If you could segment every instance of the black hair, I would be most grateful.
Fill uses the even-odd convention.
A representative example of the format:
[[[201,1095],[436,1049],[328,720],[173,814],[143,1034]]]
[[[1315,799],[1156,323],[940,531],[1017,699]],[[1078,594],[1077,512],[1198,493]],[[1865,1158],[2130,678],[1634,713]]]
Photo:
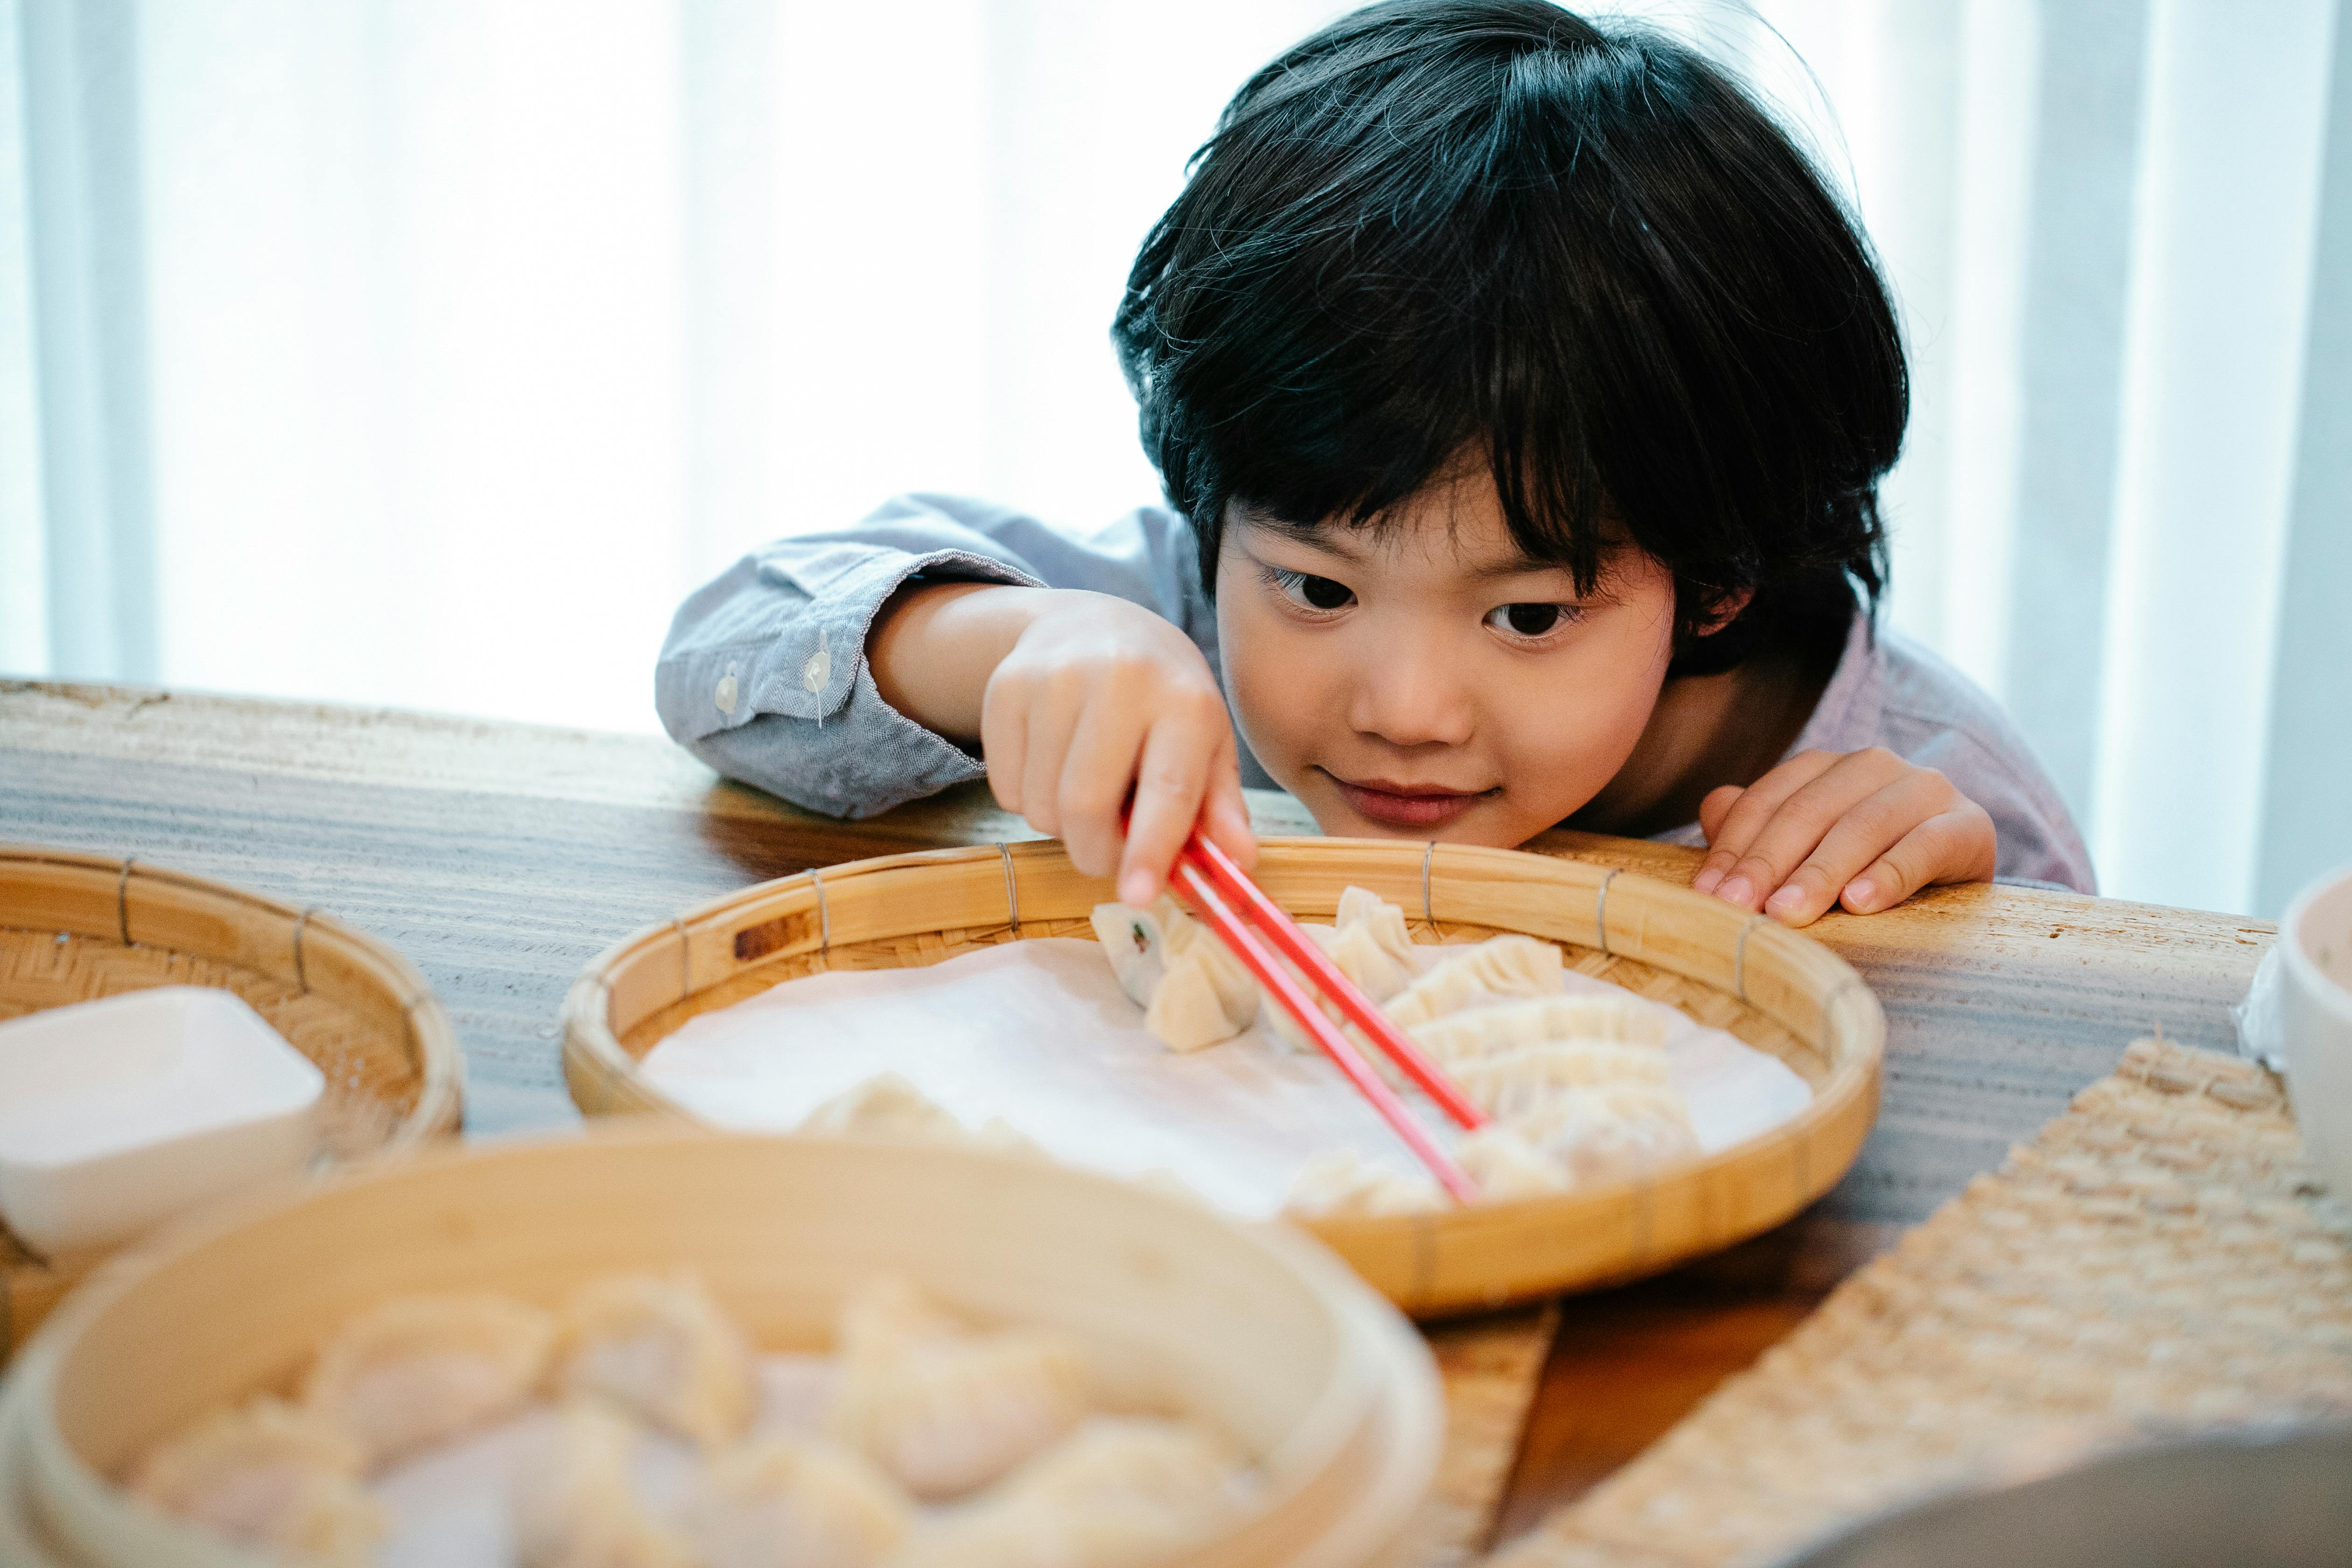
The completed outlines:
[[[1874,607],[1887,568],[1875,486],[1898,455],[1909,400],[1900,331],[1867,240],[1806,154],[1726,71],[1673,37],[1633,24],[1594,25],[1542,0],[1383,0],[1338,20],[1263,68],[1237,92],[1136,259],[1112,334],[1171,503],[1193,521],[1209,592],[1230,505],[1277,524],[1369,524],[1467,457],[1489,465],[1513,540],[1529,558],[1564,565],[1589,594],[1613,543],[1630,540],[1675,574],[1679,672],[1725,668],[1801,623],[1843,629],[1857,583]],[[1698,636],[1740,590],[1754,597],[1729,627]]]

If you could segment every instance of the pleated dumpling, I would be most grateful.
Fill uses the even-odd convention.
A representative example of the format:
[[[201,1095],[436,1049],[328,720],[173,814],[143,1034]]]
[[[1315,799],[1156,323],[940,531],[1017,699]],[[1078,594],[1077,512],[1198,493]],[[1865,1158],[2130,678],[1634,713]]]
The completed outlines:
[[[1417,956],[1402,910],[1364,889],[1349,885],[1341,891],[1336,923],[1328,928],[1307,922],[1301,926],[1335,966],[1374,1003],[1384,1003],[1404,991],[1416,975]],[[1295,1050],[1308,1051],[1316,1047],[1286,1009],[1268,998],[1263,1006],[1275,1036]],[[1344,1024],[1344,1015],[1310,983],[1306,987],[1335,1024]]]
[[[1612,1040],[1659,1049],[1665,1042],[1666,1019],[1663,1008],[1632,996],[1551,994],[1472,1007],[1412,1025],[1406,1032],[1427,1053],[1441,1063],[1456,1064],[1527,1047],[1564,1040]]]
[[[1368,889],[1351,885],[1342,889],[1328,952],[1344,973],[1376,1002],[1384,1002],[1404,989],[1416,975],[1418,957],[1402,910]]]
[[[705,1568],[685,1537],[648,1508],[635,1475],[635,1456],[645,1434],[635,1423],[601,1401],[572,1400],[562,1409],[543,1447],[515,1470],[512,1500],[513,1540],[520,1568]]]
[[[1508,1125],[1558,1163],[1576,1185],[1623,1179],[1699,1152],[1682,1094],[1666,1084],[1628,1081],[1559,1089],[1536,1108],[1510,1118]]]
[[[803,1132],[901,1141],[955,1143],[964,1142],[969,1134],[956,1117],[923,1095],[911,1081],[898,1074],[886,1072],[867,1078],[817,1107],[799,1126]]]
[[[895,1550],[909,1528],[912,1509],[903,1493],[865,1459],[824,1445],[782,1436],[744,1443],[717,1459],[693,1508],[689,1533],[699,1552],[699,1568],[874,1568]]]
[[[910,1539],[899,1568],[1126,1568],[1159,1561],[1225,1528],[1247,1500],[1250,1473],[1236,1450],[1197,1424],[1147,1416],[1094,1418],[1058,1447],[1032,1461],[986,1497],[948,1513]]]
[[[1351,1148],[1328,1149],[1310,1159],[1295,1179],[1284,1208],[1286,1214],[1306,1216],[1350,1216],[1399,1215],[1441,1209],[1450,1201],[1432,1179],[1423,1175],[1408,1173],[1366,1161]]]
[[[1447,1073],[1472,1100],[1491,1116],[1506,1120],[1538,1109],[1563,1089],[1623,1083],[1666,1086],[1669,1069],[1665,1052],[1654,1047],[1604,1040],[1567,1039],[1545,1041],[1445,1063]]]
[[[619,1276],[592,1281],[572,1297],[564,1310],[557,1383],[565,1395],[593,1395],[709,1449],[740,1436],[752,1415],[755,1400],[751,1348],[733,1321],[692,1277]]]
[[[1559,949],[1546,941],[1510,933],[1480,942],[1440,962],[1384,1004],[1383,1009],[1399,1026],[1408,1028],[1466,1008],[1516,998],[1556,995],[1563,991],[1564,962]]]
[[[303,1404],[357,1439],[372,1466],[493,1420],[525,1404],[540,1380],[555,1336],[554,1320],[541,1309],[490,1293],[394,1298],[350,1321],[321,1350],[304,1384]]]
[[[331,1568],[365,1568],[390,1521],[361,1482],[367,1456],[360,1443],[316,1414],[266,1396],[241,1407],[214,1412],[144,1456],[128,1479],[129,1490],[142,1502],[215,1537],[283,1560]]]
[[[1145,1027],[1171,1049],[1186,1053],[1233,1037],[1249,1027],[1257,1016],[1260,992],[1246,967],[1216,936],[1165,896],[1148,911],[1116,903],[1096,906],[1091,923],[1125,991],[1146,1008]]]
[[[840,1385],[825,1419],[829,1436],[871,1460],[920,1500],[957,1498],[1013,1470],[1065,1436],[1091,1411],[1092,1376],[1083,1348],[1065,1336],[1034,1330],[977,1331],[948,1313],[906,1280],[883,1277],[856,1290],[843,1308],[839,1336]]]
[[[1542,1195],[1565,1190],[1571,1184],[1568,1174],[1557,1162],[1512,1127],[1492,1124],[1465,1135],[1454,1152],[1458,1163],[1478,1187],[1481,1201],[1496,1202]]]

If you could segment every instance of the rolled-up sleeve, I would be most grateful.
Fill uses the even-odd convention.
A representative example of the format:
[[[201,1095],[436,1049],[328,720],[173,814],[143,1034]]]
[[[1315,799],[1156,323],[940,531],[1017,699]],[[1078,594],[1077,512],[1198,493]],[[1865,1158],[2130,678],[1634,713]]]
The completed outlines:
[[[1028,516],[959,498],[908,495],[890,502],[853,530],[781,540],[739,561],[683,603],[665,641],[655,677],[656,710],[668,734],[715,768],[807,808],[839,816],[864,817],[983,773],[979,758],[892,708],[879,694],[865,658],[867,635],[880,605],[908,579],[1091,589],[1121,595],[1167,615],[1196,637],[1205,619],[1191,604],[1181,555],[1190,533],[1173,515],[1146,508],[1090,540],[1067,536]]]

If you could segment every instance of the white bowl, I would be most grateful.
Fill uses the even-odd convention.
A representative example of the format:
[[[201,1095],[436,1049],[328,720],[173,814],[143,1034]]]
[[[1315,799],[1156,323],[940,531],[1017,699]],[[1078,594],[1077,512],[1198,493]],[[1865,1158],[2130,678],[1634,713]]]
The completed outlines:
[[[2317,881],[2295,900],[2283,918],[2277,940],[2285,970],[2281,1004],[2288,1093],[2307,1152],[2339,1199],[2352,1204],[2352,867]]]
[[[129,1239],[172,1215],[232,1190],[299,1173],[315,1152],[314,1109],[323,1090],[323,1075],[243,1001],[226,990],[168,985],[48,1010],[0,1025],[0,1214],[18,1238],[51,1256],[106,1247]]]

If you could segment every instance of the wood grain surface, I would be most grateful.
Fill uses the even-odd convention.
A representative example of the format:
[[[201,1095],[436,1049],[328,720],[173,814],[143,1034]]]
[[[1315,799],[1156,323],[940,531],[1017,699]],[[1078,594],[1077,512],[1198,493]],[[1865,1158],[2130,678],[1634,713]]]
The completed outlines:
[[[469,1059],[467,1128],[483,1132],[571,1121],[558,1067],[557,1008],[573,973],[615,936],[748,882],[898,849],[1035,837],[973,784],[861,823],[819,817],[725,781],[664,741],[400,713],[142,690],[0,681],[0,838],[146,858],[330,910],[394,944],[418,964],[448,1006]],[[1886,914],[1828,917],[1811,930],[1869,980],[1890,1021],[1882,1118],[1853,1172],[1821,1204],[1769,1237],[1665,1279],[1564,1302],[1500,1520],[1500,1535],[1514,1533],[1622,1464],[1728,1373],[1747,1365],[1837,1281],[2054,1115],[2141,1033],[2228,1051],[2235,1037],[2230,1015],[2272,932],[2263,921],[1982,884],[1933,890]],[[1554,831],[1528,848],[1685,880],[1699,857],[1681,847]],[[1314,832],[1312,820],[1286,795],[1253,794],[1253,816],[1264,832]],[[1486,1324],[1498,1365],[1529,1331]]]

